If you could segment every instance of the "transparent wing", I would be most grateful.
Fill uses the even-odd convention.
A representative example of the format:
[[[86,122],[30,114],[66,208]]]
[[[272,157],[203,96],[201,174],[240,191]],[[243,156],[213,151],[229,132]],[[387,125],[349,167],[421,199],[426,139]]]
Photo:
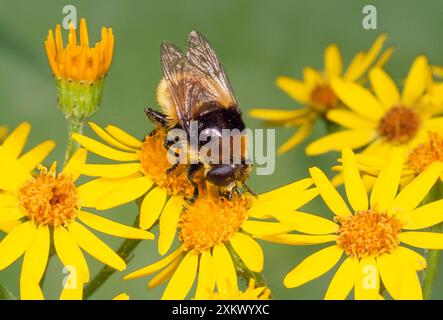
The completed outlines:
[[[208,101],[218,101],[225,107],[233,107],[237,108],[237,100],[233,90],[223,68],[218,59],[214,51],[207,40],[199,32],[193,31],[188,35],[188,51],[186,57],[186,72],[192,73],[193,82],[189,92],[188,98],[186,102],[188,111],[191,116],[195,112],[199,112],[196,110],[190,110]]]
[[[184,76],[186,65],[186,59],[180,49],[178,49],[174,44],[163,43],[161,46],[161,60],[163,68],[163,72],[177,115],[178,120],[183,129],[187,130],[189,133],[189,113],[186,107],[187,93],[189,89],[188,77]]]

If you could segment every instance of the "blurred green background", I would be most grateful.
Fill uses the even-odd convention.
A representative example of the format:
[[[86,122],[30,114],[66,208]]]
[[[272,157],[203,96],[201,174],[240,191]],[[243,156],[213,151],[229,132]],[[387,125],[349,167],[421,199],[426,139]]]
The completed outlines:
[[[443,2],[439,0],[339,1],[286,0],[282,1],[234,0],[216,0],[122,1],[110,0],[80,1],[18,0],[10,1],[0,0],[0,123],[13,127],[25,120],[33,124],[29,147],[44,139],[54,139],[59,146],[49,159],[62,161],[66,134],[64,117],[56,108],[55,85],[48,66],[43,44],[48,30],[63,20],[63,6],[70,4],[77,7],[78,18],[86,16],[91,40],[97,40],[101,26],[112,26],[115,36],[115,53],[110,73],[106,80],[102,107],[93,119],[100,124],[117,124],[140,138],[152,128],[142,113],[147,105],[156,107],[155,88],[161,76],[159,57],[159,45],[163,40],[171,41],[182,47],[186,44],[187,33],[194,29],[199,30],[211,41],[228,74],[244,112],[253,107],[296,108],[297,104],[275,87],[274,80],[279,75],[301,76],[302,68],[308,65],[323,68],[323,47],[332,42],[339,43],[346,64],[357,51],[367,49],[380,32],[389,33],[389,44],[397,48],[387,67],[397,80],[405,76],[412,60],[417,54],[426,53],[433,63],[443,64],[443,44],[438,37],[443,25]],[[285,289],[282,284],[283,277],[298,263],[319,247],[295,247],[262,243],[266,254],[264,273],[275,298],[284,299],[322,299],[334,271],[297,289]],[[310,158],[303,154],[304,145],[276,159],[276,172],[271,176],[253,176],[250,185],[258,192],[268,190],[307,176],[307,167],[318,166],[327,170],[335,162],[336,154]],[[121,292],[127,292],[132,299],[158,299],[163,289],[146,290],[147,279],[123,282],[121,273],[117,273],[91,297],[95,299],[109,299]],[[55,257],[50,264],[44,291],[47,298],[56,299],[61,292],[62,266]],[[127,269],[131,271],[158,259],[155,243],[146,241],[139,245]],[[12,266],[0,273],[0,282],[17,295],[21,259]],[[378,12],[378,30],[365,31],[362,27],[362,7],[367,4],[374,4]],[[135,205],[126,205],[104,214],[112,219],[131,224],[136,215]],[[278,128],[277,133],[278,146],[290,136],[293,130]],[[443,298],[442,275],[440,271],[433,298]],[[317,200],[308,210],[330,216],[321,203]],[[100,235],[99,236],[116,249],[123,240]],[[87,255],[93,275],[102,265]],[[325,130],[320,122],[310,140],[323,135]],[[260,123],[245,116],[246,125],[253,128],[260,127]]]

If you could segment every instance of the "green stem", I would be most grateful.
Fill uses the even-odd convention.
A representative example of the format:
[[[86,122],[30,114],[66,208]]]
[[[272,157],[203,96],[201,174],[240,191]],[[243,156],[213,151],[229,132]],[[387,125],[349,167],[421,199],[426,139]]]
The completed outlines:
[[[85,300],[91,297],[93,293],[103,285],[103,284],[116,270],[108,266],[104,266],[100,271],[87,285],[84,290],[83,297]],[[131,254],[142,240],[136,239],[126,239],[117,251],[117,253],[127,264],[132,258]],[[134,228],[138,226],[138,216],[133,224]]]
[[[2,285],[0,283],[0,300],[17,300],[17,298],[6,288]]]
[[[423,295],[424,299],[428,300],[432,298],[433,285],[438,272],[438,267],[440,259],[441,254],[441,250],[425,250],[426,257],[428,264],[428,266],[424,273],[423,284]],[[433,187],[424,201],[424,203],[429,203],[441,199],[443,195],[443,182],[438,181],[436,185]],[[441,223],[433,227],[432,227],[430,231],[437,232],[443,232],[443,223]]]
[[[68,137],[66,147],[65,157],[64,164],[66,165],[76,151],[79,147],[79,145],[76,141],[72,139],[72,134],[77,133],[82,134],[85,122],[85,120],[74,117],[67,118]]]

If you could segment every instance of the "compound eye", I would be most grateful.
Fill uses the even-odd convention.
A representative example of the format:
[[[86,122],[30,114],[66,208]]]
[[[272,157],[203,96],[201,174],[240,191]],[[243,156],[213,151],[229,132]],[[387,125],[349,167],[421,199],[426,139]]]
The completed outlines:
[[[232,183],[235,179],[235,170],[232,166],[228,165],[219,165],[221,166],[216,166],[211,169],[206,175],[206,177],[207,181],[215,185],[220,186],[227,186]]]

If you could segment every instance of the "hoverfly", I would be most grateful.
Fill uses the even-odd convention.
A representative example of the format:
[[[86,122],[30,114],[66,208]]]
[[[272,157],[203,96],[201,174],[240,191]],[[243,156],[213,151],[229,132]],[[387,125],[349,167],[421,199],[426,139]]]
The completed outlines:
[[[245,127],[235,95],[223,68],[208,41],[199,32],[193,31],[188,35],[188,50],[185,54],[173,44],[163,43],[161,47],[161,59],[164,76],[157,88],[157,98],[162,110],[161,113],[150,108],[145,109],[145,114],[155,125],[168,131],[174,128],[182,129],[186,133],[188,145],[191,137],[191,122],[195,120],[198,124],[198,134],[204,131],[210,131],[221,139],[223,129],[243,131]],[[252,164],[246,162],[245,148],[242,148],[241,161],[227,163],[218,161],[216,163],[199,160],[195,163],[187,163],[187,177],[194,186],[193,202],[198,197],[198,185],[193,180],[197,172],[203,172],[204,180],[214,186],[218,187],[219,193],[230,199],[233,191],[239,193],[241,186],[251,192],[245,183],[252,171]],[[167,172],[173,171],[179,163],[175,163]],[[170,145],[165,141],[166,148]],[[203,147],[200,142],[197,147]],[[228,157],[233,158],[232,152]]]

